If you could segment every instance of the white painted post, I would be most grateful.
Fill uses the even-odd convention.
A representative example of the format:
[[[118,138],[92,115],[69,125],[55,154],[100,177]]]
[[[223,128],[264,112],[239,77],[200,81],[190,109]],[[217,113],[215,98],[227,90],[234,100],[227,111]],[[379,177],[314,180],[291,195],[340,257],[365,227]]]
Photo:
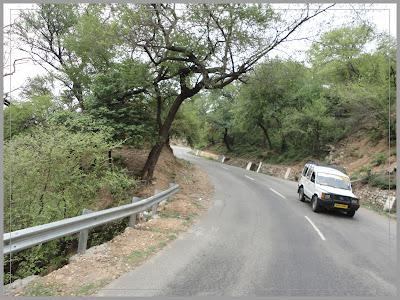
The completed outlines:
[[[199,152],[199,150],[196,151],[196,156],[198,156]]]
[[[247,165],[246,170],[250,170],[251,166],[252,166],[252,162],[249,162]]]
[[[286,172],[284,178],[284,179],[288,179],[289,173],[290,175],[291,168],[289,167]]]
[[[392,209],[393,209],[396,202],[396,197],[390,196],[388,196],[388,198],[384,206],[384,211],[392,211]]]
[[[262,165],[262,162],[260,162],[257,170],[257,172],[258,174],[260,170]]]
[[[129,225],[130,227],[134,227],[136,224],[136,216],[137,214],[135,213],[130,216]],[[132,203],[133,203],[137,202],[143,199],[136,197],[132,197]]]
[[[79,254],[83,254],[86,252],[87,244],[88,239],[89,229],[85,229],[80,231],[78,246],[78,250],[77,253]],[[92,212],[94,211],[88,210],[84,208],[82,214],[84,215]]]

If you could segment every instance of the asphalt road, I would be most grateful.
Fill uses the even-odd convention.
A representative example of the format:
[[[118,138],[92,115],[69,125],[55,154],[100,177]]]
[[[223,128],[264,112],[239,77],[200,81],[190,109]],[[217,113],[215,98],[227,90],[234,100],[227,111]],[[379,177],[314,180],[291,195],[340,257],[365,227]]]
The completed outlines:
[[[396,222],[367,210],[360,208],[353,218],[334,212],[313,213],[308,202],[300,202],[296,193],[297,183],[207,160],[185,153],[188,149],[174,147],[175,155],[196,164],[208,173],[215,186],[214,203],[207,213],[188,231],[141,266],[125,274],[98,292],[96,296],[300,296],[396,296]]]

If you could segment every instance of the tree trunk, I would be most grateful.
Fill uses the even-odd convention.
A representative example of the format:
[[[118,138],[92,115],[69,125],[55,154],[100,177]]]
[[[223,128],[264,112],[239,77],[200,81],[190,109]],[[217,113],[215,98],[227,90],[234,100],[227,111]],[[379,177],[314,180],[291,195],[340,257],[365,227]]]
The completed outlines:
[[[170,136],[169,133],[167,137],[166,147],[173,155],[173,149],[171,148],[170,141]]]
[[[215,142],[212,136],[209,140],[214,147],[215,144]]]
[[[261,122],[258,123],[258,124],[262,130],[266,139],[267,139],[270,151],[271,149],[272,151],[272,144],[268,134],[267,129],[263,126]]]
[[[223,135],[223,140],[226,146],[228,151],[231,152],[232,152],[232,149],[230,147],[228,137],[228,130],[229,129],[225,128],[224,137]]]
[[[150,152],[144,167],[142,171],[142,175],[141,176],[142,180],[146,180],[148,183],[153,177],[154,170],[165,143],[165,141],[161,141],[155,145]]]
[[[180,106],[184,100],[196,94],[201,90],[202,86],[203,85],[199,84],[192,89],[188,89],[185,87],[182,88],[182,93],[176,97],[175,101],[171,107],[167,116],[159,131],[159,135],[160,139],[152,149],[149,154],[141,175],[141,179],[149,182],[153,177],[154,170],[160,155],[164,146],[167,143],[169,131],[176,114]]]

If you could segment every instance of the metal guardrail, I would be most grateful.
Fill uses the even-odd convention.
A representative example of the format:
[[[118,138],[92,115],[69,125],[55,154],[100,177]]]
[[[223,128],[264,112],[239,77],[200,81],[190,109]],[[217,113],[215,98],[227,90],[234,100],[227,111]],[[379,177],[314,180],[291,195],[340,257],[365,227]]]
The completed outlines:
[[[136,213],[142,212],[151,207],[153,207],[152,213],[155,214],[158,203],[170,197],[179,191],[179,184],[170,184],[170,188],[164,191],[156,191],[155,195],[142,200],[134,197],[133,203],[100,211],[87,213],[80,216],[70,218],[54,222],[7,233],[3,235],[3,255],[22,250],[48,241],[76,233],[84,231],[89,229],[124,217],[131,216],[131,226],[135,223],[132,218],[136,219]],[[83,251],[86,250],[86,244]]]

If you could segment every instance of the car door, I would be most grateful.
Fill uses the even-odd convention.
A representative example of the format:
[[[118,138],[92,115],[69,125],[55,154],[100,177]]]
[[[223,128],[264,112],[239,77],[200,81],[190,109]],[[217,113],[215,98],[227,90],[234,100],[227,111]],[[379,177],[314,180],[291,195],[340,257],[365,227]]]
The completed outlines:
[[[310,178],[309,185],[310,183],[310,189],[309,187],[310,195],[310,199],[315,193],[316,195],[316,188],[315,184],[316,180],[316,172],[314,171],[312,171]]]
[[[310,198],[312,194],[311,193],[311,175],[313,172],[313,167],[309,168],[307,173],[305,177],[304,184],[304,194],[309,198]]]

